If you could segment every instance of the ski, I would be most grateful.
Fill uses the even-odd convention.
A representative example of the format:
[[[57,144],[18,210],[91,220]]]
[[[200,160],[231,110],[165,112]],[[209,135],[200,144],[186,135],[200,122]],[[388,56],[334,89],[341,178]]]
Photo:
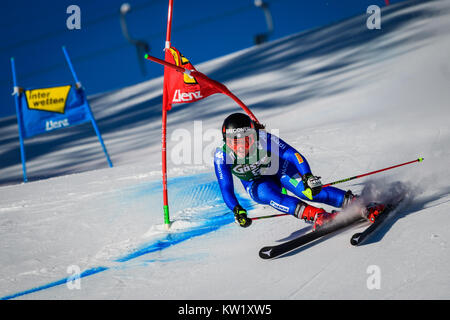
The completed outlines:
[[[403,199],[401,199],[397,201],[387,205],[385,209],[378,215],[375,221],[362,232],[358,233],[356,233],[351,237],[350,242],[353,246],[357,246],[361,244],[373,234],[376,230],[380,228],[380,227],[386,219],[397,207]]]
[[[287,253],[302,246],[318,239],[326,235],[334,232],[345,227],[349,226],[363,218],[359,217],[354,217],[350,219],[345,219],[339,220],[333,223],[318,230],[309,232],[309,233],[280,244],[272,246],[267,246],[260,249],[259,254],[260,258],[265,259],[271,259]]]

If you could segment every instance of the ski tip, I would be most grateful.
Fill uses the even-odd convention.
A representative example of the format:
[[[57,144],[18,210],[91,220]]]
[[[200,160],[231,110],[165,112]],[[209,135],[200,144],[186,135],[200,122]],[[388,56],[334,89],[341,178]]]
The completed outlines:
[[[420,158],[418,158],[418,162],[420,162],[424,161],[424,158],[422,157]]]
[[[351,245],[356,246],[360,243],[359,239],[361,235],[361,233],[356,233],[351,237],[350,241]]]
[[[265,259],[270,259],[272,258],[272,254],[273,248],[271,247],[265,247],[261,249],[260,248],[259,254],[260,258]]]

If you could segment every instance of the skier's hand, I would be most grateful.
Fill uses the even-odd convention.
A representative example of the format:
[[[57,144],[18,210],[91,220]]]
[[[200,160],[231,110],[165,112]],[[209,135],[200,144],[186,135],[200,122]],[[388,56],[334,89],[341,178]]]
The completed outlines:
[[[237,205],[233,210],[235,216],[235,220],[240,226],[245,228],[250,226],[252,222],[252,220],[251,219],[247,217],[247,211],[244,209],[239,205]]]
[[[320,177],[315,176],[310,173],[306,173],[308,174],[303,175],[302,179],[304,186],[304,190],[306,190],[302,193],[310,199],[310,200],[322,190],[322,184],[320,180]]]

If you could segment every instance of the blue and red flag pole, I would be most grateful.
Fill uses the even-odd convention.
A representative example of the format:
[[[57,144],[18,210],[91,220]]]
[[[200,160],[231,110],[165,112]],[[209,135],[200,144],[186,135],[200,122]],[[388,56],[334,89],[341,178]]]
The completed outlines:
[[[13,82],[14,91],[13,93],[15,102],[16,112],[18,127],[20,146],[21,158],[23,174],[23,181],[26,182],[28,181],[26,170],[26,158],[25,154],[23,128],[22,116],[20,108],[20,101],[19,103],[20,95],[19,88],[17,84],[17,78],[16,73],[15,62],[14,58],[11,58],[11,63]]]

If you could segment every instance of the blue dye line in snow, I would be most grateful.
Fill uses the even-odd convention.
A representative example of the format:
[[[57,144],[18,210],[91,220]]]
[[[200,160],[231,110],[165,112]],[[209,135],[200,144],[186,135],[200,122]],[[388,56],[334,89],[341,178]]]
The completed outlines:
[[[192,238],[214,231],[230,223],[234,222],[234,216],[224,207],[215,212],[215,217],[207,218],[204,223],[198,226],[180,232],[168,233],[163,237],[152,241],[142,246],[133,252],[113,261],[123,263],[150,253],[163,250],[171,246]],[[74,275],[30,289],[5,296],[0,298],[0,300],[8,300],[54,287],[65,284],[74,280]],[[111,267],[99,266],[88,269],[77,275],[80,279],[86,277],[118,267]],[[255,206],[249,199],[242,198],[237,194],[238,199],[242,205],[248,208]],[[199,175],[201,185],[205,184],[209,189],[211,181],[208,182],[204,180],[209,180],[207,174]],[[176,177],[177,180],[187,179],[191,182],[193,177]],[[216,192],[218,197],[221,197],[219,189],[214,188],[213,193]],[[147,187],[145,193],[150,191]],[[149,188],[154,189],[153,185]]]
[[[59,280],[54,282],[49,283],[44,285],[27,290],[8,295],[0,298],[0,300],[8,300],[21,296],[33,293],[39,291],[54,287],[71,281],[74,280],[74,276],[70,276]],[[106,267],[95,267],[90,269],[89,269],[82,272],[79,276],[79,278],[81,278],[89,276],[110,269]]]
[[[135,251],[114,261],[116,262],[126,262],[146,254],[166,249],[171,246],[189,239],[198,236],[214,231],[225,225],[232,223],[234,221],[234,217],[230,214],[225,214],[225,215],[211,219],[210,221],[201,226],[183,232],[169,233],[163,239],[159,239],[148,244]],[[44,290],[61,285],[65,284],[74,280],[74,275],[27,290],[8,295],[0,298],[0,300],[7,300]],[[111,267],[98,266],[84,271],[79,276],[79,278],[83,278],[89,276],[111,269]]]
[[[194,237],[198,236],[214,231],[227,224],[232,223],[235,219],[230,215],[228,215],[223,217],[214,219],[214,224],[206,224],[200,227],[197,227],[184,232],[167,234],[164,239],[161,239],[144,246],[137,250],[119,259],[115,260],[117,262],[125,262],[136,258],[149,253],[162,250],[168,247]]]

